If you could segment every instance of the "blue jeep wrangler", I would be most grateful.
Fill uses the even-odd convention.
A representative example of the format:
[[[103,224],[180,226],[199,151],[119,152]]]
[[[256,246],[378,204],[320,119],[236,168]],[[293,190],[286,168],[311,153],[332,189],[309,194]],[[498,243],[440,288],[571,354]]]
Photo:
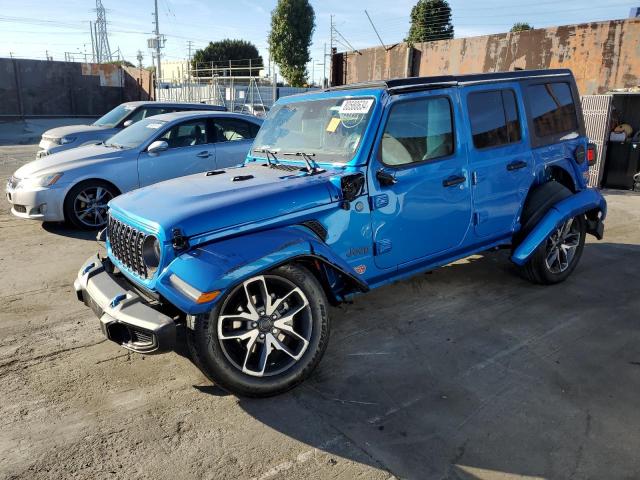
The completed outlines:
[[[576,267],[583,252],[586,232],[602,238],[606,204],[599,192],[585,185],[594,150],[586,138],[577,89],[570,70],[548,70],[393,80],[340,87],[281,99],[271,111],[243,165],[172,180],[134,191],[112,200],[106,236],[107,257],[93,256],[81,269],[74,285],[79,297],[97,313],[105,336],[134,352],[151,353],[174,349],[178,329],[183,329],[194,362],[217,385],[242,396],[266,396],[286,391],[305,379],[320,361],[329,340],[329,304],[337,304],[354,295],[489,249],[511,248],[511,260],[536,284],[553,284],[565,280]]]

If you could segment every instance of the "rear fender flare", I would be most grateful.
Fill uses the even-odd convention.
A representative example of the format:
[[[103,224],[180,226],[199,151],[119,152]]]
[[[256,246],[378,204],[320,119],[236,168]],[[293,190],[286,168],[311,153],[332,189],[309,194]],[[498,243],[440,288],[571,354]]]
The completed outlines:
[[[339,273],[348,281],[351,291],[367,291],[369,287],[362,279],[357,277],[347,263],[335,253],[332,249],[306,228],[301,226],[290,226],[281,228],[247,234],[197,247],[175,258],[160,276],[157,285],[158,292],[181,310],[189,314],[197,314],[209,311],[221,296],[210,302],[199,304],[178,291],[170,279],[171,275],[175,275],[190,286],[200,292],[224,291],[251,277],[293,261],[313,260],[319,262]],[[338,292],[332,292],[339,298]]]
[[[518,265],[524,265],[538,248],[558,226],[567,220],[581,214],[587,214],[588,232],[602,239],[602,223],[606,215],[606,201],[598,191],[593,189],[585,189],[564,199],[553,205],[544,216],[518,245],[511,256],[511,260]]]

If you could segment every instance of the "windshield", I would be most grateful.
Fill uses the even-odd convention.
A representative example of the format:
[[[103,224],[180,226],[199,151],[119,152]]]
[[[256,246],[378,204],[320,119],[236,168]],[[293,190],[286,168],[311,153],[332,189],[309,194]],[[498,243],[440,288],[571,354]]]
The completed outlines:
[[[106,146],[111,146],[121,148],[135,148],[140,146],[158,132],[167,122],[162,120],[158,120],[153,117],[142,120],[121,131],[110,138],[105,143]]]
[[[137,105],[126,104],[122,104],[117,107],[113,109],[97,120],[92,124],[97,126],[110,127],[110,128],[114,127],[118,124],[131,112],[136,109]]]
[[[259,131],[254,143],[256,149],[269,149],[277,155],[287,153],[306,153],[314,156],[314,161],[327,162],[347,163],[353,158],[369,123],[375,100],[371,98],[338,97],[326,99],[302,101],[274,106],[270,111],[267,119]]]

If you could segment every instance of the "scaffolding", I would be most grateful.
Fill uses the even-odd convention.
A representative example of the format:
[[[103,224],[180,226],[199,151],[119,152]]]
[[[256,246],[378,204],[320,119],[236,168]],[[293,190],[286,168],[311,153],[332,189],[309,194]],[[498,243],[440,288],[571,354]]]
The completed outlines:
[[[250,62],[242,66],[235,66],[231,63],[227,66],[199,64],[197,69],[190,68],[188,62],[184,63],[183,67],[173,71],[173,76],[158,79],[156,89],[158,101],[201,103],[224,106],[229,111],[243,111],[244,105],[263,105],[270,108],[279,97],[310,90],[306,88],[278,87],[276,75],[262,76],[264,72],[262,64],[254,65]]]

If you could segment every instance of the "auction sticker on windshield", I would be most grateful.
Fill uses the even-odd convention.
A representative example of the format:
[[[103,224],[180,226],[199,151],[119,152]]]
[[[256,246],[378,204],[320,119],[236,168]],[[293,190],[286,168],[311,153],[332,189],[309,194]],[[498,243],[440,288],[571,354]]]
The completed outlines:
[[[339,113],[342,115],[345,114],[367,114],[374,102],[374,99],[349,99],[344,101],[340,107]]]

